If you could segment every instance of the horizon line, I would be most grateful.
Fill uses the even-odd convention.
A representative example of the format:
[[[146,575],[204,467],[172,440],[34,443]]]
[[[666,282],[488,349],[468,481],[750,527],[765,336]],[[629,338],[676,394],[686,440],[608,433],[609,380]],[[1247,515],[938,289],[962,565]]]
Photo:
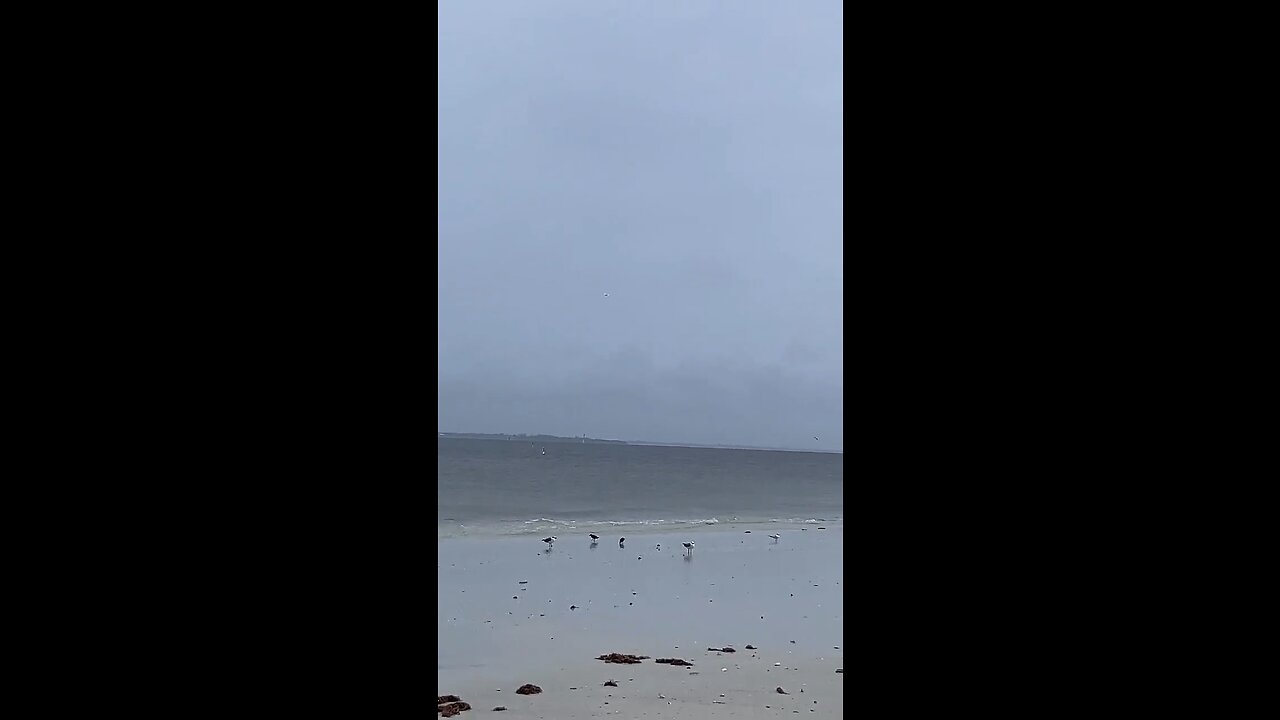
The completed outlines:
[[[567,440],[577,440],[581,439],[646,446],[660,446],[714,449],[730,449],[793,452],[813,452],[829,454],[843,454],[843,449],[786,447],[778,446],[760,446],[740,444],[727,444],[695,443],[684,441],[630,440],[615,438],[598,438],[585,435],[573,436],[563,436],[546,433],[506,433],[442,431],[438,429],[438,435],[485,435],[511,437],[533,437],[542,436]]]

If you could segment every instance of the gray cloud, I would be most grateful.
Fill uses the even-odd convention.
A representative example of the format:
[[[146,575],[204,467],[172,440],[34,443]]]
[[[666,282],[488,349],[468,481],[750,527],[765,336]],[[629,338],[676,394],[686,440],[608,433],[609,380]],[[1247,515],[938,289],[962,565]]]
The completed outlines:
[[[629,439],[843,448],[843,135],[842,12],[840,2],[617,2],[578,0],[522,2],[439,2],[439,427],[448,431],[580,433]]]

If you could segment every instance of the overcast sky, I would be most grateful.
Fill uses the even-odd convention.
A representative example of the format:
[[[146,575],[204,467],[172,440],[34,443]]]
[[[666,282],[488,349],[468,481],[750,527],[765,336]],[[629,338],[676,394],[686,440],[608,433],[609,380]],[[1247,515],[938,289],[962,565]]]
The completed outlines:
[[[659,441],[843,450],[843,18],[840,0],[535,0],[441,0],[438,4],[439,430],[451,432],[538,433]]]

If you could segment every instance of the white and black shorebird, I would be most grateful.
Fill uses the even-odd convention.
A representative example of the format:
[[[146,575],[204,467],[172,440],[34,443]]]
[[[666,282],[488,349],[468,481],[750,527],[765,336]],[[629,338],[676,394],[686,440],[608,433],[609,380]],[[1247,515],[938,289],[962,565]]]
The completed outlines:
[[[691,554],[694,547],[695,543],[691,541],[681,543],[688,553]]]
[[[773,539],[776,543],[780,538],[780,535],[778,534],[770,534],[769,537]]]
[[[625,537],[623,537],[619,539],[619,545],[620,547],[624,547]]]
[[[553,544],[556,539],[556,536],[550,536],[541,540],[548,545],[549,549]]]
[[[599,536],[593,533],[590,533],[589,536],[591,540],[591,543],[594,544],[598,541],[599,537]]]

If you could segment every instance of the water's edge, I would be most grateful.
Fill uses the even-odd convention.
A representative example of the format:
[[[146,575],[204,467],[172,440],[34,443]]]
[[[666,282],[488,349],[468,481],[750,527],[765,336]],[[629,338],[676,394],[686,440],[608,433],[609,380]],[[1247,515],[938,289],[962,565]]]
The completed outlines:
[[[813,530],[830,527],[843,527],[843,517],[826,518],[734,518],[722,520],[717,518],[681,520],[675,519],[643,520],[561,520],[542,518],[519,521],[510,521],[463,523],[446,519],[439,520],[438,539],[461,537],[510,537],[544,535],[598,534],[603,538],[612,538],[620,533],[631,536],[658,533],[685,533],[737,529],[748,531],[771,532],[782,529],[795,530]]]

